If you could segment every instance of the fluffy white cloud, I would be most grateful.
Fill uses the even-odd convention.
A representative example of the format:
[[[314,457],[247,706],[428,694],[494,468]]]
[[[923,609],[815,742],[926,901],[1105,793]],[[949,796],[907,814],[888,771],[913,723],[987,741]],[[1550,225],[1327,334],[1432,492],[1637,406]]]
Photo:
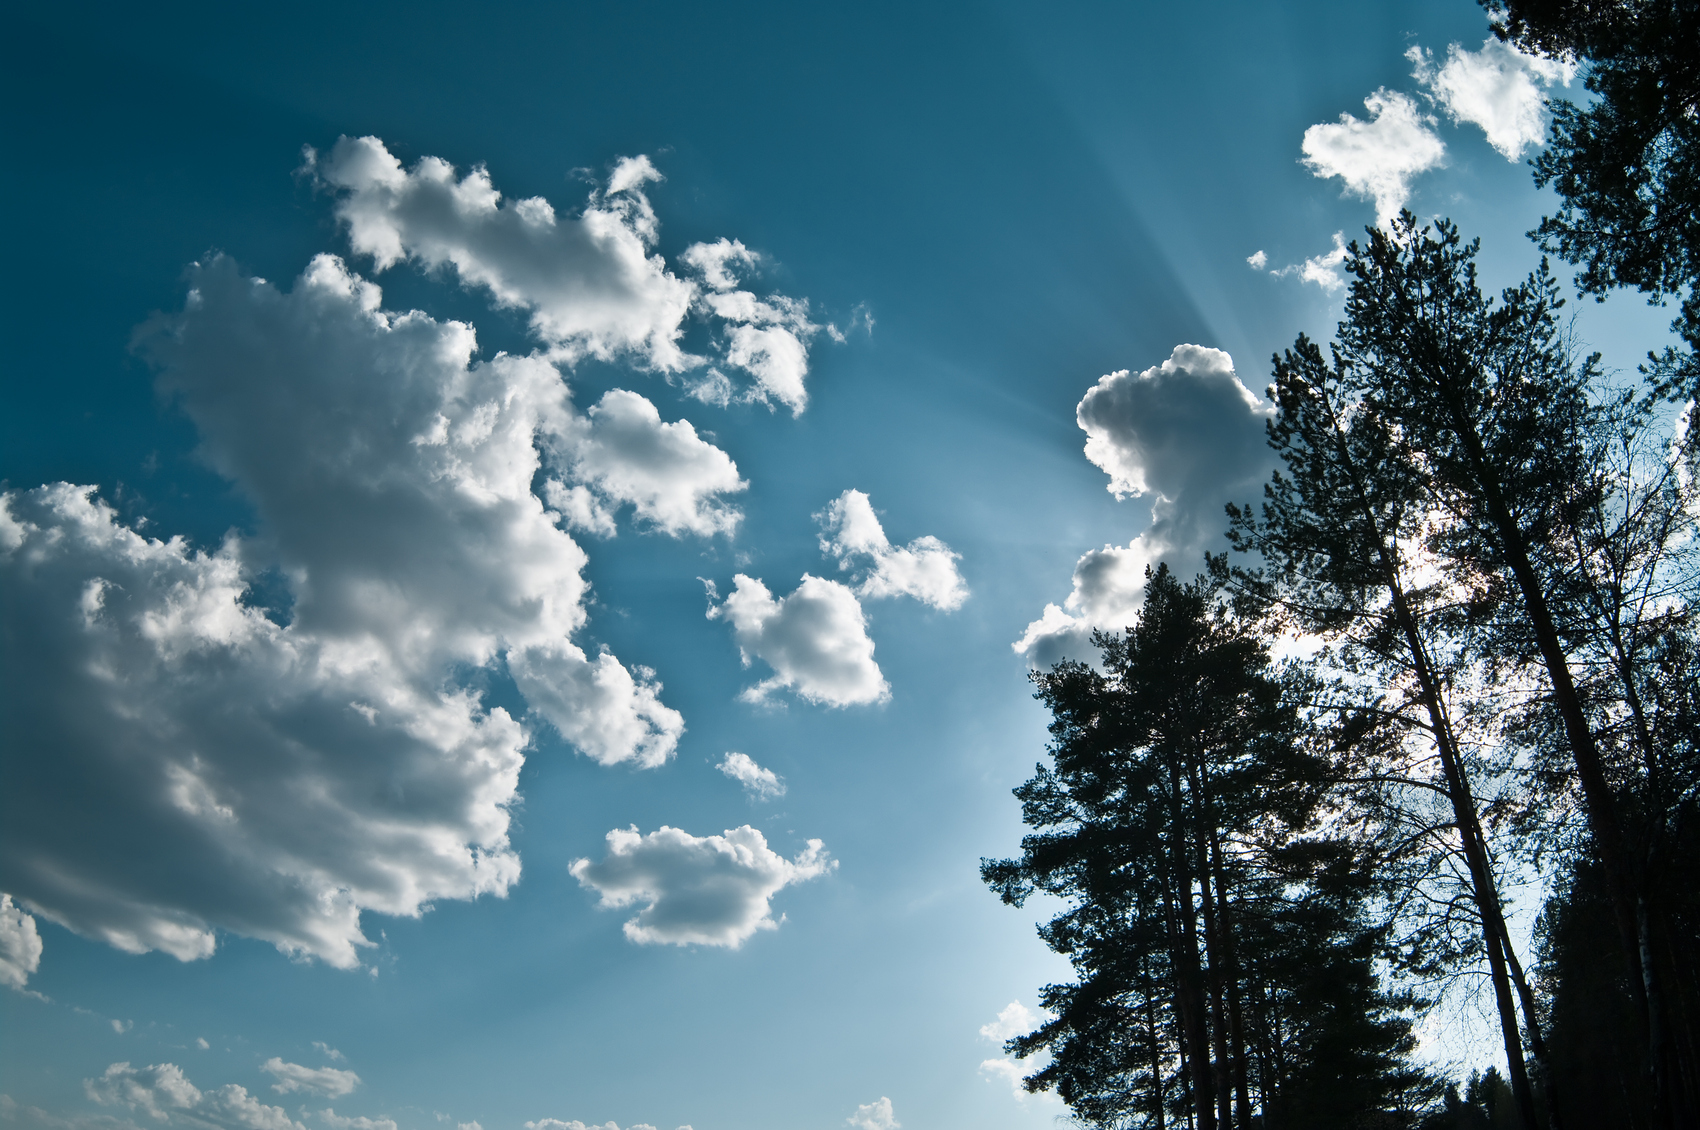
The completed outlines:
[[[663,372],[687,368],[693,361],[677,345],[697,288],[666,270],[664,260],[649,253],[657,222],[641,187],[657,177],[646,157],[620,163],[604,192],[594,192],[580,216],[562,216],[542,197],[505,201],[482,165],[462,176],[442,158],[424,157],[408,171],[377,137],[343,138],[323,158],[309,150],[308,162],[322,182],[337,193],[336,213],[357,253],[371,256],[380,272],[407,258],[429,269],[452,265],[465,285],[485,288],[499,304],[530,311],[532,330],[568,359],[588,355],[606,359],[629,352]]]
[[[326,1058],[334,1062],[341,1062],[346,1060],[344,1053],[322,1041],[313,1041],[311,1046]]]
[[[29,978],[39,967],[42,950],[42,944],[34,917],[15,905],[10,894],[0,893],[0,983],[14,989],[23,989]]]
[[[846,1119],[847,1124],[859,1130],[897,1130],[902,1124],[895,1119],[891,1099],[883,1096],[872,1103],[858,1105],[855,1113]]]
[[[624,924],[624,934],[633,942],[651,944],[738,946],[759,930],[778,928],[770,913],[770,899],[784,887],[813,878],[835,867],[819,840],[808,840],[806,848],[790,861],[769,848],[763,834],[747,824],[720,835],[698,837],[665,825],[645,836],[634,827],[607,833],[608,855],[600,861],[576,859],[569,869],[582,885],[599,893],[601,906],[615,908],[643,904],[639,913]]]
[[[1226,502],[1255,502],[1272,463],[1263,427],[1274,409],[1239,382],[1227,352],[1193,345],[1181,345],[1161,364],[1134,375],[1125,369],[1102,377],[1077,406],[1077,423],[1087,434],[1085,455],[1111,477],[1107,488],[1118,497],[1150,494],[1153,498],[1150,525],[1127,546],[1109,546],[1083,554],[1075,567],[1073,590],[1062,607],[1050,603],[1012,647],[1036,666],[1048,666],[1063,658],[1096,659],[1088,638],[1093,629],[1115,630],[1132,621],[1143,598],[1144,570],[1165,561],[1184,577],[1203,567],[1203,552],[1217,547],[1226,524]]]
[[[647,399],[628,390],[613,389],[589,410],[586,423],[560,442],[570,460],[573,475],[614,506],[630,502],[638,518],[670,534],[690,533],[704,536],[734,531],[742,515],[719,497],[747,489],[732,459],[725,452],[700,438],[690,421],[662,422],[657,408]],[[578,508],[595,504],[570,499],[571,491],[558,481],[550,484],[564,504],[556,508],[576,513]],[[600,532],[613,530],[610,518],[577,519],[571,523]]]
[[[866,493],[851,489],[836,498],[818,518],[823,530],[820,541],[822,553],[836,558],[842,571],[854,568],[867,571],[855,590],[861,597],[912,596],[932,606],[948,611],[958,608],[970,594],[955,564],[960,556],[931,534],[918,538],[903,547],[892,547]]]
[[[563,1121],[550,1118],[523,1123],[525,1130],[620,1130],[619,1126],[611,1120],[603,1124],[586,1124],[576,1120]],[[629,1125],[627,1130],[657,1130],[653,1125],[642,1123]],[[693,1130],[690,1126],[680,1126],[677,1130]]]
[[[1484,131],[1490,144],[1509,160],[1517,161],[1526,149],[1542,144],[1547,129],[1546,89],[1557,83],[1568,85],[1577,71],[1574,63],[1527,55],[1491,36],[1477,52],[1463,51],[1457,43],[1448,46],[1446,62],[1437,67],[1430,52],[1413,45],[1407,52],[1417,80],[1430,90],[1435,101],[1453,121],[1474,123]]]
[[[328,1108],[318,1113],[319,1120],[334,1130],[398,1130],[397,1124],[393,1119],[387,1118],[374,1119],[362,1116],[342,1116],[337,1114],[333,1108]]]
[[[1000,1044],[1014,1036],[1026,1034],[1039,1025],[1040,1018],[1017,1000],[1012,1002],[1000,1011],[996,1019],[980,1027],[979,1033],[983,1038]]]
[[[1268,257],[1264,250],[1260,249],[1251,255],[1246,257],[1246,261],[1253,270],[1262,271],[1267,267]]]
[[[157,948],[185,959],[209,955],[220,927],[348,968],[358,964],[362,910],[417,916],[431,900],[504,893],[520,873],[506,833],[528,734],[519,721],[447,681],[450,671],[506,661],[531,709],[596,761],[657,765],[673,752],[684,722],[660,701],[652,674],[605,653],[591,659],[574,638],[585,622],[584,553],[531,489],[546,450],[565,450],[605,425],[575,415],[559,371],[544,358],[501,355],[476,364],[470,326],[382,310],[379,289],[322,255],[289,292],[243,276],[224,258],[196,267],[185,311],[157,322],[142,337],[162,384],[199,427],[204,457],[254,505],[260,536],[208,550],[143,536],[84,488],[58,484],[0,498],[0,585],[21,596],[8,607],[13,693],[6,695],[4,724],[16,750],[54,750],[54,757],[20,756],[0,805],[0,887],[65,926],[133,952]],[[620,488],[665,525],[713,524],[705,493],[640,495],[628,474]],[[716,454],[689,431],[644,418],[667,445],[713,470]],[[263,608],[253,584],[267,568],[284,578],[288,601]],[[599,468],[618,464],[610,439]]]
[[[756,657],[765,662],[776,674],[742,693],[746,701],[763,702],[775,691],[790,687],[807,700],[837,707],[886,701],[890,689],[873,658],[874,645],[867,633],[866,617],[854,592],[842,583],[805,574],[799,586],[788,596],[777,600],[761,581],[740,573],[734,577],[734,590],[720,604],[711,603],[707,616],[729,620],[746,666]]]
[[[717,768],[724,774],[739,782],[751,796],[764,800],[772,799],[785,795],[786,789],[783,780],[771,770],[762,767],[747,755],[740,752],[728,752]]]
[[[350,1093],[360,1085],[361,1081],[358,1075],[352,1071],[333,1068],[313,1068],[284,1061],[274,1056],[263,1063],[260,1068],[280,1081],[271,1086],[277,1093],[291,1093],[300,1091],[320,1094],[332,1098],[338,1098]]]
[[[99,1079],[84,1079],[84,1091],[92,1101],[109,1106],[123,1105],[157,1123],[185,1125],[210,1130],[304,1130],[302,1124],[291,1119],[283,1108],[267,1105],[250,1095],[244,1087],[232,1083],[206,1092],[194,1086],[177,1065],[167,1063],[135,1068],[126,1062],[111,1064]]]
[[[478,165],[463,176],[441,158],[427,157],[406,170],[377,137],[343,138],[324,157],[308,150],[308,166],[337,196],[336,210],[357,253],[371,256],[379,272],[406,258],[428,269],[452,265],[464,285],[485,289],[498,303],[530,312],[532,329],[558,359],[633,357],[655,370],[673,374],[701,367],[708,358],[687,353],[679,343],[692,314],[717,322],[724,331],[718,347],[727,366],[749,372],[755,382],[742,399],[782,404],[799,414],[807,403],[808,342],[823,328],[810,320],[806,301],[736,289],[735,269],[759,264],[760,257],[735,241],[695,244],[680,259],[704,281],[679,277],[653,249],[659,225],[643,186],[662,177],[646,156],[621,159],[603,190],[594,190],[580,214],[563,216],[543,197],[504,201],[486,169]]]
[[[1387,224],[1408,201],[1412,177],[1442,164],[1446,147],[1431,127],[1434,119],[1421,112],[1409,96],[1381,88],[1365,99],[1369,120],[1361,120],[1348,113],[1341,114],[1338,122],[1312,125],[1305,132],[1302,143],[1305,164],[1319,177],[1340,177],[1351,195],[1374,200],[1379,223]]]

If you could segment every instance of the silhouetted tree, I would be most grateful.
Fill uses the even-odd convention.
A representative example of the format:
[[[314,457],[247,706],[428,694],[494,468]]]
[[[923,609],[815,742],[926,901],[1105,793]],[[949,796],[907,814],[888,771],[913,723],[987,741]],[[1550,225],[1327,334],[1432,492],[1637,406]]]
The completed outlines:
[[[1373,964],[1382,935],[1364,909],[1374,889],[1373,851],[1355,839],[1337,810],[1328,835],[1318,826],[1333,774],[1300,702],[1302,678],[1279,676],[1254,628],[1230,615],[1204,580],[1183,586],[1162,566],[1149,577],[1139,621],[1121,637],[1099,635],[1102,670],[1069,661],[1033,677],[1050,711],[1053,762],[1016,790],[1030,827],[1020,859],[982,862],[982,876],[1008,903],[1019,905],[1036,890],[1066,898],[1070,908],[1041,927],[1041,936],[1076,967],[1078,982],[1046,987],[1041,1000],[1055,1018],[1008,1045],[1020,1057],[1048,1051],[1052,1059],[1027,1079],[1030,1089],[1055,1088],[1077,1116],[1096,1125],[1162,1125],[1169,1114],[1188,1115],[1199,1130],[1221,1127],[1342,1126],[1427,1082],[1404,1062],[1412,1044],[1407,1000],[1380,991]]]

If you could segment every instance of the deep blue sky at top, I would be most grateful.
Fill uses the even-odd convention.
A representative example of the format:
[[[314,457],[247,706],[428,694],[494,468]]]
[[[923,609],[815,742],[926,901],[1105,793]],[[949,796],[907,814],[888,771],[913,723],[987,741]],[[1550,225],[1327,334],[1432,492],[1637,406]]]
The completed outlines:
[[[418,921],[367,918],[385,937],[378,980],[288,961],[266,944],[229,937],[207,962],[128,956],[47,925],[39,990],[96,1015],[0,993],[0,1089],[53,1111],[83,1102],[79,1083],[116,1061],[179,1062],[203,1088],[237,1080],[260,1094],[259,1059],[307,1057],[314,1039],[342,1048],[367,1084],[345,1108],[424,1130],[436,1110],[498,1130],[543,1117],[714,1129],[842,1126],[856,1106],[888,1094],[908,1128],[1045,1125],[1058,1108],[1018,1103],[975,1068],[998,1051],[976,1029],[1064,969],[1032,938],[1033,913],[1002,909],[974,876],[979,857],[1012,851],[1021,831],[1010,790],[1043,752],[1044,723],[1009,644],[1067,585],[1082,552],[1138,533],[1150,504],[1115,501],[1082,453],[1074,406],[1101,373],[1157,365],[1181,342],[1227,349],[1247,387],[1262,391],[1272,350],[1333,330],[1338,298],[1246,267],[1252,251],[1293,264],[1373,221],[1373,211],[1299,165],[1303,129],[1355,111],[1377,86],[1411,90],[1405,47],[1480,46],[1486,23],[1473,2],[1431,4],[625,4],[338,4],[13,7],[0,38],[0,205],[11,218],[1,311],[0,477],[11,490],[59,480],[96,484],[126,517],[209,546],[254,520],[242,499],[196,459],[194,429],[155,389],[129,342],[149,315],[182,307],[186,265],[216,249],[279,285],[346,240],[301,167],[303,147],[371,133],[407,163],[427,155],[489,168],[498,189],[573,209],[619,156],[648,154],[668,179],[652,187],[664,254],[729,235],[772,258],[767,280],[843,326],[865,311],[874,330],[815,348],[807,414],[710,410],[623,366],[586,364],[572,378],[578,404],[627,386],[713,433],[751,484],[735,545],[627,534],[591,550],[592,634],[628,661],[654,666],[690,726],[675,763],[657,771],[603,769],[548,741],[527,761],[515,839],[527,876],[507,901],[445,902]],[[893,702],[880,708],[756,710],[733,700],[750,680],[723,625],[705,621],[702,583],[746,570],[788,590],[804,571],[823,572],[812,515],[847,487],[867,491],[895,542],[933,533],[959,552],[973,599],[951,616],[903,605],[871,614]],[[614,827],[673,825],[704,835],[748,820],[784,849],[820,836],[842,868],[777,898],[788,920],[738,951],[632,947],[565,870]],[[1418,183],[1417,210],[1450,213],[1483,239],[1487,281],[1501,285],[1534,266],[1527,231],[1544,199],[1476,134],[1450,130],[1448,168]],[[379,275],[387,306],[473,321],[485,354],[530,349],[522,317],[405,266]],[[1632,365],[1665,318],[1619,298],[1583,329],[1615,365]],[[709,763],[734,748],[781,772],[792,791],[772,808],[756,810]]]

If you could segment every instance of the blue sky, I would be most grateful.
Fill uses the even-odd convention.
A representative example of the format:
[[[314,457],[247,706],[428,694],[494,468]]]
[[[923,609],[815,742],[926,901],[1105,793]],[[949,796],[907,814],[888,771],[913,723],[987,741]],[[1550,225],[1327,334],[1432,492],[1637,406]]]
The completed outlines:
[[[27,1126],[249,1130],[497,1130],[1048,1126],[1061,1105],[1014,1094],[998,1046],[1066,967],[977,881],[978,859],[1011,852],[1022,833],[1011,789],[1043,754],[1045,721],[1024,674],[1127,618],[1145,561],[1195,567],[1226,501],[1256,493],[1269,356],[1302,331],[1326,338],[1341,306],[1329,252],[1401,203],[1482,236],[1486,281],[1503,285],[1534,266],[1526,232],[1550,203],[1528,181],[1541,95],[1567,77],[1488,49],[1481,10],[1464,0],[1428,5],[1120,5],[358,5],[73,7],[13,16],[2,50],[11,242],[0,454],[7,716],[0,809],[0,1118]],[[1579,305],[1578,337],[1621,368],[1664,339],[1665,314],[1623,297]]]

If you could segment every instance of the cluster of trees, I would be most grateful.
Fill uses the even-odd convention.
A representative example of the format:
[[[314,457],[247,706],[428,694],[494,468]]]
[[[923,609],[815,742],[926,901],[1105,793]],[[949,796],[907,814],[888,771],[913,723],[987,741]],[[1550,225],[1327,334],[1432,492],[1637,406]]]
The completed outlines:
[[[1064,663],[1034,678],[1052,717],[1052,762],[1016,791],[1030,833],[1018,859],[984,861],[983,878],[1012,905],[1042,891],[1067,901],[1040,933],[1080,977],[1042,990],[1047,1022],[1008,1044],[1013,1055],[1042,1055],[1028,1087],[1056,1090],[1080,1119],[1098,1126],[1279,1127],[1700,1126],[1700,438],[1690,426],[1700,381],[1700,169],[1700,6],[1692,0],[1542,0],[1497,7],[1497,31],[1526,50],[1586,57],[1591,106],[1560,105],[1535,178],[1558,189],[1563,207],[1532,235],[1576,265],[1584,292],[1627,286],[1680,301],[1676,346],[1651,355],[1636,378],[1620,381],[1575,351],[1547,263],[1494,298],[1477,283],[1474,245],[1446,221],[1423,227],[1409,213],[1350,248],[1346,313],[1328,350],[1303,336],[1275,361],[1270,442],[1281,462],[1259,506],[1229,507],[1231,553],[1190,583],[1155,569],[1137,622],[1122,635],[1098,635],[1099,664]],[[1439,993],[1479,987],[1500,1024],[1506,1070],[1472,1078],[1465,1095],[1411,1063],[1413,1020]],[[1519,953],[1505,916],[1507,882],[1533,870],[1549,890],[1533,953]]]

